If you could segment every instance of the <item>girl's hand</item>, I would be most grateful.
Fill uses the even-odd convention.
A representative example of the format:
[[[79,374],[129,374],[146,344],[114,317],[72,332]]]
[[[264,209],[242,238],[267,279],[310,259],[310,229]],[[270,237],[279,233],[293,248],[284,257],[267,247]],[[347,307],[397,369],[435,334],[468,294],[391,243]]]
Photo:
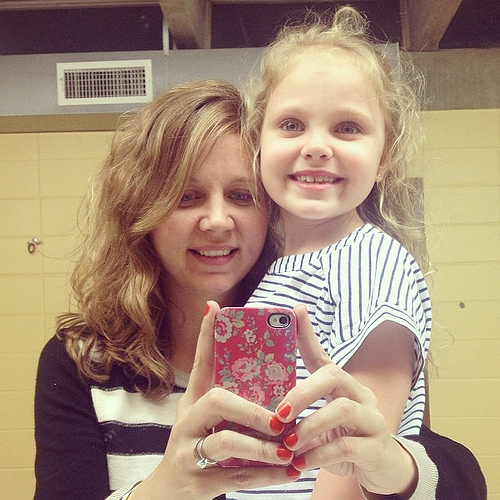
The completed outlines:
[[[301,475],[294,467],[246,467],[226,468],[215,465],[204,469],[198,468],[194,448],[199,439],[205,437],[203,444],[203,454],[213,462],[235,457],[283,465],[291,461],[293,454],[282,445],[273,442],[263,441],[230,431],[222,431],[212,434],[212,428],[224,420],[239,423],[269,435],[278,435],[283,429],[283,424],[273,413],[226,390],[212,387],[213,375],[213,331],[214,317],[220,307],[214,302],[209,302],[201,328],[194,365],[187,390],[178,404],[176,422],[172,428],[165,454],[160,464],[150,476],[143,481],[131,495],[131,500],[141,499],[156,500],[168,498],[172,500],[210,499],[226,492],[291,482]]]
[[[359,383],[345,371],[333,364],[319,343],[310,323],[305,306],[297,306],[295,310],[298,320],[298,342],[300,353],[311,376],[289,392],[285,399],[275,412],[283,422],[288,422],[296,417],[312,403],[321,398],[326,400],[325,406],[302,420],[284,440],[284,444],[297,454],[292,463],[298,470],[321,468],[335,475],[352,477],[369,492],[384,494],[398,493],[407,494],[414,489],[417,478],[417,470],[412,458],[391,436],[384,417],[378,409],[377,400],[372,391]]]

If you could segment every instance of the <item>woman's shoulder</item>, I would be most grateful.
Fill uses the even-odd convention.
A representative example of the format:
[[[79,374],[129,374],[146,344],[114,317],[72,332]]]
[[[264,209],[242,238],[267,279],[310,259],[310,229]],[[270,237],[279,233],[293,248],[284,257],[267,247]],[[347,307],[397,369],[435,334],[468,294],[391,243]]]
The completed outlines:
[[[89,386],[82,379],[79,375],[76,364],[69,354],[66,348],[65,342],[55,334],[46,344],[42,350],[39,359],[36,382],[36,389],[37,395],[36,399],[41,400],[45,400],[49,397],[63,398],[63,393],[65,398],[73,398],[80,394],[89,393]]]
[[[70,367],[76,366],[76,364],[68,349],[75,353],[79,351],[83,345],[82,341],[74,340],[70,340],[66,338],[64,331],[59,331],[47,342],[42,350],[40,357],[40,361]]]
[[[89,388],[94,385],[102,385],[105,387],[112,387],[118,385],[123,385],[124,371],[118,368],[112,370],[111,375],[105,382],[98,382],[85,379],[79,374],[77,364],[68,351],[66,339],[62,336],[56,334],[46,343],[40,354],[38,370],[38,379],[50,379],[56,383],[62,383],[62,381],[78,381],[79,385],[83,384]],[[96,362],[95,358],[92,362]]]
[[[49,364],[53,366],[66,366],[74,364],[66,348],[65,342],[56,335],[54,335],[45,345],[42,350],[40,356],[39,364]]]

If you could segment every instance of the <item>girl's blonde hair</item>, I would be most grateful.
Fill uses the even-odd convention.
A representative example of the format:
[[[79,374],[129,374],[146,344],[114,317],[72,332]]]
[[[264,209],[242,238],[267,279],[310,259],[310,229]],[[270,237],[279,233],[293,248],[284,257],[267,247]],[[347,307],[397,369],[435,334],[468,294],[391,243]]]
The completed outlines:
[[[260,134],[266,109],[271,95],[278,84],[304,57],[312,57],[319,52],[335,57],[335,51],[341,50],[351,55],[364,71],[377,92],[385,119],[386,141],[382,160],[385,172],[380,182],[376,183],[371,193],[358,209],[358,213],[364,221],[372,223],[397,239],[411,252],[424,271],[428,269],[428,256],[425,241],[422,200],[422,193],[408,175],[411,166],[416,160],[422,144],[422,133],[419,115],[419,99],[423,84],[423,78],[402,54],[396,64],[388,62],[389,52],[369,36],[367,19],[352,7],[342,7],[335,12],[331,23],[312,13],[303,24],[285,26],[264,53],[261,63],[260,74],[251,91],[248,129],[254,148],[254,169],[260,178],[259,150]],[[274,229],[279,234],[279,209],[271,202],[271,218]]]
[[[192,172],[218,139],[230,133],[241,135],[245,109],[239,90],[227,82],[210,80],[175,87],[165,92],[127,121],[116,132],[109,155],[94,181],[87,200],[87,213],[81,254],[70,279],[79,312],[61,315],[58,319],[58,336],[65,340],[67,349],[74,360],[82,377],[97,381],[106,381],[114,365],[121,365],[140,391],[148,397],[160,397],[169,393],[173,386],[173,371],[168,363],[171,347],[171,338],[165,327],[166,304],[162,288],[162,268],[148,234],[176,209]],[[243,304],[256,286],[275,255],[268,239],[262,256],[241,284],[238,302]]]

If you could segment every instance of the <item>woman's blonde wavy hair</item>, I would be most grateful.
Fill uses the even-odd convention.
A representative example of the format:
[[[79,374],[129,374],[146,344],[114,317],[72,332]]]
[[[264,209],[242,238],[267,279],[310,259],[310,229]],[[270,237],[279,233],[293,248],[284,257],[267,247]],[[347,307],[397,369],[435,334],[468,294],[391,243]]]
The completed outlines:
[[[58,319],[58,337],[63,339],[83,378],[98,381],[107,380],[114,366],[120,365],[131,379],[136,388],[147,397],[158,398],[169,394],[173,386],[173,371],[168,362],[171,346],[169,332],[164,330],[166,305],[162,289],[162,268],[149,237],[150,232],[176,209],[192,172],[218,139],[229,133],[242,134],[242,123],[246,110],[239,91],[233,85],[222,81],[209,80],[175,87],[165,92],[127,121],[116,132],[108,157],[94,181],[87,200],[83,243],[79,249],[79,258],[71,278],[71,284],[79,312],[61,315]],[[242,282],[238,304],[243,304],[254,289],[275,255],[269,238],[260,259]],[[242,138],[243,147],[248,147],[247,141]]]
[[[248,132],[254,146],[253,161],[256,174],[260,177],[259,148],[260,134],[267,105],[274,90],[280,81],[305,57],[313,57],[320,52],[334,58],[337,51],[341,50],[351,55],[364,71],[377,92],[385,118],[386,140],[383,156],[384,174],[380,182],[376,183],[368,198],[358,208],[358,213],[363,220],[377,226],[395,238],[409,250],[425,272],[428,268],[428,257],[425,239],[421,191],[407,176],[421,149],[423,136],[419,115],[423,79],[402,52],[396,64],[388,63],[389,54],[385,47],[369,36],[367,19],[355,9],[347,6],[337,9],[331,21],[314,14],[309,15],[305,22],[295,25],[291,24],[284,27],[264,53],[260,67],[260,75],[253,84],[250,93]],[[279,208],[270,201],[272,226],[278,236],[280,235]]]

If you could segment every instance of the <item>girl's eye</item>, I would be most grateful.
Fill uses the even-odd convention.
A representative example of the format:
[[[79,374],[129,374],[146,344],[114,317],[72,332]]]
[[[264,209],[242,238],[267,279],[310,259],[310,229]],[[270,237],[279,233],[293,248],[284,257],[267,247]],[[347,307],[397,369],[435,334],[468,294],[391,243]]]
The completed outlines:
[[[236,191],[229,194],[229,198],[236,204],[245,206],[250,205],[254,203],[254,199],[251,193],[247,191]]]
[[[338,128],[339,132],[339,133],[349,135],[355,134],[359,133],[359,129],[355,124],[349,123],[344,123]]]
[[[283,131],[288,132],[298,132],[303,130],[303,128],[301,124],[296,121],[292,120],[284,120],[280,125],[280,127]]]

